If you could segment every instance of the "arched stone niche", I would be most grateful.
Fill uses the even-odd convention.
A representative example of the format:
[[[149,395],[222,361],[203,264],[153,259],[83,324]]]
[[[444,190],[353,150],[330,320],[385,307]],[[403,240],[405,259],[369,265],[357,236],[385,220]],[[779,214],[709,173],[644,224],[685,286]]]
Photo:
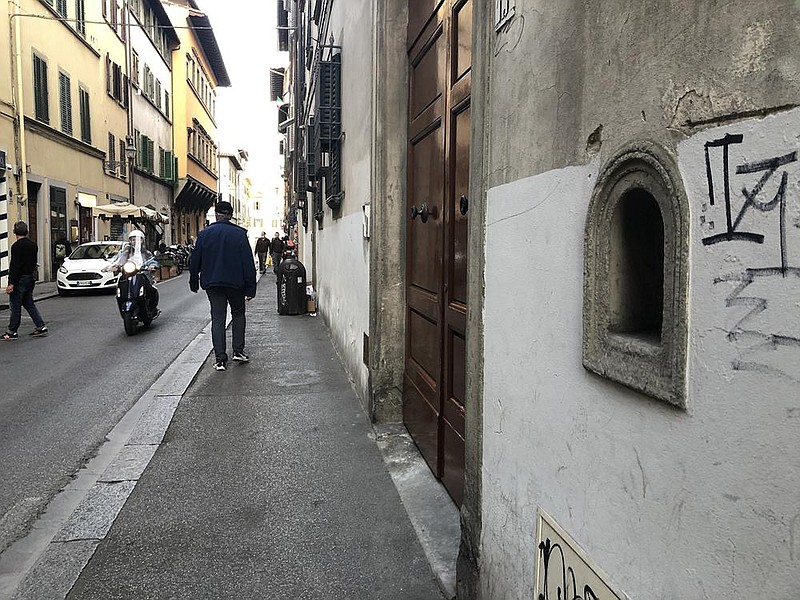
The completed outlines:
[[[583,365],[587,369],[645,394],[681,407],[686,405],[686,360],[688,321],[687,308],[688,286],[688,204],[676,164],[666,150],[653,143],[644,142],[624,149],[612,158],[602,169],[592,195],[585,229],[583,327]]]

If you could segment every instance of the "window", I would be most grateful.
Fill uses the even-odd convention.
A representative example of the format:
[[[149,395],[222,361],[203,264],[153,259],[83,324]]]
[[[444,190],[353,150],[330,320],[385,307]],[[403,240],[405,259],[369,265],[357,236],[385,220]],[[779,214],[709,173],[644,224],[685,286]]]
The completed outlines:
[[[165,90],[164,95],[164,112],[165,116],[169,119],[171,114],[170,107],[170,96],[169,92]]]
[[[62,72],[59,72],[59,97],[60,113],[61,131],[72,136],[72,115],[71,92],[71,84],[69,76]]]
[[[56,0],[55,5],[56,12],[58,12],[62,17],[67,18],[67,0]]]
[[[585,233],[583,329],[583,364],[589,370],[646,394],[685,408],[687,321],[688,257],[688,205],[677,168],[667,152],[651,143],[645,143],[623,150],[604,167],[598,178],[589,209]]]
[[[86,143],[91,144],[92,140],[91,135],[91,121],[90,114],[89,93],[85,89],[81,88],[79,90],[79,102],[81,134],[81,140]]]
[[[140,84],[139,67],[139,59],[138,54],[134,51],[132,51],[131,62],[131,70],[132,82],[134,86],[138,88]]]
[[[161,110],[161,103],[162,93],[161,84],[160,80],[155,80],[154,100],[155,104],[158,109]]]
[[[49,111],[48,102],[49,104],[47,81],[47,64],[44,59],[35,54],[33,55],[34,100],[35,119],[49,124]]]
[[[80,33],[80,35],[85,37],[86,30],[85,17],[85,0],[76,0],[75,9],[76,14],[75,17],[75,26],[76,30]]]
[[[126,145],[125,140],[121,139],[119,141],[120,172],[121,177],[127,177],[127,159],[125,151],[126,149]]]
[[[108,158],[107,162],[108,170],[113,173],[116,173],[116,139],[114,135],[109,132],[108,135]]]

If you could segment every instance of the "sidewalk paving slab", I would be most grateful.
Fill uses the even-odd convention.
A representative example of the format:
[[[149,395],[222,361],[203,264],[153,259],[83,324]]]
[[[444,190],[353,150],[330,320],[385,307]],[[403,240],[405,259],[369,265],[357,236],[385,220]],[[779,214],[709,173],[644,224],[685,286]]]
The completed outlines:
[[[68,594],[69,600],[128,598],[192,598],[437,600],[452,596],[458,513],[452,503],[436,504],[438,508],[416,519],[406,512],[430,491],[441,501],[442,487],[426,472],[432,483],[428,490],[399,493],[384,461],[387,442],[379,450],[375,433],[334,352],[322,319],[309,316],[281,317],[276,313],[274,278],[270,275],[261,279],[257,297],[248,304],[248,364],[230,363],[227,372],[213,371],[210,357],[180,400],[162,442],[111,527]],[[424,549],[418,532],[430,530],[423,520],[449,524],[446,551]],[[138,444],[160,438],[137,429]],[[174,396],[165,396],[167,415],[174,404]]]

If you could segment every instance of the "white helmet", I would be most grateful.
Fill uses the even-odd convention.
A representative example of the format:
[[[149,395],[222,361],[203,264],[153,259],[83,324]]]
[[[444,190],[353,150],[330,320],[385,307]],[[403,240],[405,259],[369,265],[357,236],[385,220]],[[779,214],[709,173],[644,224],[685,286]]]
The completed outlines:
[[[140,240],[144,240],[145,236],[143,232],[142,231],[137,229],[138,230],[134,230],[129,234],[129,238],[139,238]]]

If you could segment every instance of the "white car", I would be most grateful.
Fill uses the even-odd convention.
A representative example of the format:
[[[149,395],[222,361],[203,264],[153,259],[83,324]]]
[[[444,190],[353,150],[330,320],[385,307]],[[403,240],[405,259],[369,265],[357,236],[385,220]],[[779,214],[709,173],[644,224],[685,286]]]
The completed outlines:
[[[111,290],[115,289],[119,275],[102,271],[120,251],[123,245],[122,241],[105,241],[101,242],[90,242],[82,244],[75,249],[59,269],[57,275],[57,290],[60,296],[67,295],[71,293],[87,290]]]

